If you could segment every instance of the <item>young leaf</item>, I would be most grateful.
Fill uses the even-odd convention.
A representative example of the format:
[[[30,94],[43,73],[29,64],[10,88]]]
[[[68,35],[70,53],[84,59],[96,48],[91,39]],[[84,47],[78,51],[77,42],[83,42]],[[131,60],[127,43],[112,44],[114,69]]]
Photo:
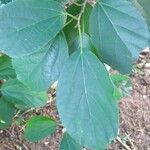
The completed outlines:
[[[7,79],[8,80],[10,78],[15,78],[16,76],[15,71],[12,66],[12,62],[11,58],[5,55],[1,55],[3,56],[0,56],[0,80],[3,79]]]
[[[60,145],[60,150],[81,150],[82,147],[67,133],[64,133],[63,138]]]
[[[64,64],[64,63],[68,57],[68,47],[66,41],[66,40],[63,34],[59,34],[55,39],[54,41],[49,43],[42,49],[41,49],[37,52],[32,54],[32,55],[25,56],[13,59],[13,65],[16,71],[18,79],[26,85],[35,90],[40,90],[38,91],[47,90],[54,81],[58,80],[59,74]]]
[[[3,84],[1,88],[2,94],[7,101],[14,104],[23,105],[29,107],[40,107],[45,105],[47,100],[48,100],[48,97],[46,92],[36,92],[27,87],[17,80],[15,79],[13,80],[9,80],[5,83]]]
[[[0,49],[4,51],[4,53],[5,53],[12,57],[16,57],[24,55],[31,54],[41,49],[51,41],[63,27],[64,24],[66,20],[66,13],[62,5],[61,5],[57,2],[53,0],[44,0],[40,1],[34,0],[16,0],[12,2],[5,5],[4,7],[0,8]]]
[[[116,101],[122,100],[121,99],[123,96],[119,89],[116,87],[114,87],[114,91],[113,96]]]
[[[25,139],[32,142],[36,142],[43,139],[44,138],[55,132],[56,126],[56,122],[52,119],[48,117],[44,116],[34,116],[30,118],[27,122],[27,123],[24,135]]]
[[[0,129],[2,129],[6,128],[11,124],[13,116],[14,116],[15,111],[15,107],[11,104],[7,102],[4,98],[5,97],[1,97],[0,100]]]
[[[98,2],[97,3],[92,12],[90,20],[90,30],[94,45],[96,47],[100,57],[102,57],[102,60],[109,65],[115,69],[116,69],[123,73],[130,73],[131,71],[133,60],[134,62],[137,58],[140,51],[141,52],[144,48],[148,46],[149,31],[145,21],[141,15],[138,11],[132,4],[131,2],[124,0],[102,0]]]
[[[120,92],[122,96],[123,97],[127,96],[131,93],[132,89],[132,83],[129,77],[119,74],[114,74],[110,76],[113,82]]]
[[[73,138],[80,144],[87,147],[95,150],[104,149],[108,143],[117,136],[118,128],[118,107],[116,102],[113,97],[114,87],[105,68],[95,55],[87,49],[84,49],[82,53],[78,51],[74,52],[70,57],[66,63],[62,72],[59,79],[57,91],[57,106],[60,118],[63,124],[72,138]]]

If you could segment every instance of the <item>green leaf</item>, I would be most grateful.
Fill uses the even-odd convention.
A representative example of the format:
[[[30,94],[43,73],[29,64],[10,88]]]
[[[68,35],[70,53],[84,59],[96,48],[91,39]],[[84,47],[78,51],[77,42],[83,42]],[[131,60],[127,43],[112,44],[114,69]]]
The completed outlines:
[[[83,32],[87,33],[88,35],[89,33],[89,21],[90,17],[93,7],[89,4],[87,4],[85,8],[85,10],[81,18],[81,25]]]
[[[0,99],[0,129],[2,129],[6,128],[11,124],[13,116],[14,116],[15,111],[15,107],[11,104],[6,101],[2,96]]]
[[[141,15],[135,7],[133,6],[131,2],[124,0],[102,0],[96,4],[92,12],[90,20],[90,30],[94,45],[95,45],[99,54],[99,57],[102,57],[102,60],[109,65],[114,69],[116,69],[123,73],[130,73],[132,69],[132,65],[133,63],[138,57],[139,52],[141,52],[144,48],[148,46],[149,31],[145,21]]]
[[[118,107],[116,102],[113,96],[114,91],[114,87],[104,66],[98,59],[94,54],[87,49],[84,49],[82,53],[78,51],[74,52],[70,57],[66,63],[60,76],[58,84],[56,100],[59,114],[61,120],[63,124],[72,138],[74,139],[80,144],[89,148],[96,150],[104,149],[108,143],[112,140],[117,136],[118,128]]]
[[[148,24],[150,25],[150,11],[149,7],[150,5],[150,1],[148,0],[137,0],[139,3],[143,8],[143,10],[145,14],[146,15],[148,20]]]
[[[115,86],[113,96],[116,101],[122,100],[121,99],[123,96],[119,89],[116,87]]]
[[[25,56],[13,59],[13,65],[15,69],[17,74],[17,78],[26,85],[35,90],[43,91],[41,90],[47,90],[54,81],[58,80],[59,74],[64,64],[64,63],[68,57],[68,48],[67,43],[63,34],[59,34],[55,39],[54,41],[47,44],[44,48],[37,52],[32,54],[32,55]]]
[[[32,142],[36,142],[43,139],[44,138],[55,132],[56,126],[56,122],[52,119],[48,117],[44,116],[34,116],[30,118],[27,122],[27,123],[24,135],[25,139]]]
[[[0,0],[0,3],[5,4],[11,2],[13,0]]]
[[[15,71],[12,66],[12,62],[11,58],[5,55],[1,55],[0,58],[0,80],[4,79],[15,78],[16,76]]]
[[[82,36],[82,48],[84,49],[88,49],[92,51],[96,50],[95,49],[93,46],[92,41],[91,43],[91,39],[89,35],[85,33],[82,33],[81,37]],[[73,51],[74,52],[79,49],[80,49],[80,41],[81,43],[80,38],[79,36],[74,37],[74,40],[73,40],[71,48]]]
[[[64,133],[63,138],[60,145],[60,150],[81,150],[82,147],[67,133]]]
[[[138,9],[141,9],[139,10],[143,12],[142,13],[146,19],[149,29],[150,31],[150,9],[149,8],[150,4],[150,0],[132,0],[135,5]]]
[[[122,97],[130,95],[130,94],[132,90],[132,83],[130,78],[124,75],[118,74],[114,74],[110,76],[113,82],[118,89],[122,96]]]
[[[57,1],[64,5],[65,5],[70,1],[68,0],[55,0]]]
[[[32,54],[32,53],[40,50],[41,49],[51,41],[58,33],[64,25],[66,20],[66,13],[62,5],[61,5],[57,2],[53,0],[44,0],[40,1],[34,0],[16,0],[12,2],[5,5],[4,7],[0,8],[0,49],[4,51],[4,53],[5,53],[12,57],[18,57],[23,55]]]
[[[9,80],[5,83],[3,84],[1,88],[2,94],[7,101],[14,104],[23,105],[29,107],[40,107],[45,105],[47,100],[48,100],[48,97],[46,92],[45,91],[43,92],[36,92],[27,87],[17,80],[15,79],[13,80]]]

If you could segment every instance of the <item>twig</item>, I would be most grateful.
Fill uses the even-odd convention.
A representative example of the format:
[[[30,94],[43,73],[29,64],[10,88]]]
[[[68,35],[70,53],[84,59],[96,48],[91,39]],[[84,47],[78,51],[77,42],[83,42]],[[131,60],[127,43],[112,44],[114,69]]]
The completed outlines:
[[[79,20],[78,19],[77,17],[72,15],[73,14],[68,13],[66,14],[75,20]]]
[[[85,0],[83,4],[81,5],[83,6],[80,13],[79,13],[77,26],[79,27],[80,25],[81,18],[84,12],[86,5],[88,1],[89,0]]]
[[[120,142],[123,147],[127,149],[125,150],[131,150],[131,149],[127,144],[123,143],[121,139],[119,138],[121,137],[117,137],[117,141]]]
[[[80,46],[81,54],[83,52],[82,47],[83,49],[82,35],[81,26],[80,21],[81,23],[81,18],[85,10],[86,5],[88,2],[88,0],[85,0],[84,3],[81,4],[83,5],[81,11],[78,16],[77,25],[79,33],[80,42]]]
[[[67,22],[64,26],[65,27],[69,25],[74,19],[72,18],[73,19],[69,19],[71,20]]]
[[[75,5],[80,7],[84,5],[82,4],[80,4],[76,2],[73,2],[74,5],[75,3]]]
[[[124,134],[127,136],[128,140],[132,146],[134,150],[136,150],[136,148],[132,141],[127,133]]]

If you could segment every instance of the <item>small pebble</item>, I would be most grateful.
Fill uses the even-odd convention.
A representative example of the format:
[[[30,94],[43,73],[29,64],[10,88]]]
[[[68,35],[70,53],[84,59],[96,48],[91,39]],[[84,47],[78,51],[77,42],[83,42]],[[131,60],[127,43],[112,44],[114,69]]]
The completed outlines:
[[[47,145],[50,143],[48,142],[43,143],[46,145]]]
[[[146,63],[145,66],[145,68],[150,68],[150,63]]]

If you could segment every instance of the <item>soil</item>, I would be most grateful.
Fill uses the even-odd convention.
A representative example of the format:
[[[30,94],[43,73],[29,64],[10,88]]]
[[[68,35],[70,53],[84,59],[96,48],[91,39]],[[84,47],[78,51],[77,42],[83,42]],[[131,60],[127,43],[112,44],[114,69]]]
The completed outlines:
[[[139,59],[137,63],[134,67],[134,73],[131,77],[133,84],[133,89],[131,95],[122,99],[120,102],[120,125],[119,134],[116,140],[111,143],[110,147],[106,150],[150,150],[150,93],[150,51],[147,50],[141,54]],[[56,133],[50,137],[44,139],[43,141],[35,143],[30,143],[24,140],[23,138],[24,122],[14,121],[10,128],[5,130],[0,130],[0,150],[58,150],[60,141],[62,137],[62,128],[58,126]],[[55,96],[54,92],[51,90],[49,95],[50,99],[49,103],[43,108],[38,110],[29,111],[22,114],[22,119],[26,120],[31,114],[42,114],[46,115],[51,116],[56,119],[59,120],[57,111],[56,110],[54,102]]]
[[[133,90],[131,95],[127,97],[124,98],[120,103],[120,117],[121,115],[120,124],[120,128],[119,141],[118,139],[110,146],[109,150],[122,150],[126,149],[128,150],[128,148],[132,150],[150,150],[150,51],[146,50],[146,52],[143,52],[140,56],[140,58],[136,64],[134,73],[131,77],[133,85]],[[123,146],[125,143],[126,148]]]

